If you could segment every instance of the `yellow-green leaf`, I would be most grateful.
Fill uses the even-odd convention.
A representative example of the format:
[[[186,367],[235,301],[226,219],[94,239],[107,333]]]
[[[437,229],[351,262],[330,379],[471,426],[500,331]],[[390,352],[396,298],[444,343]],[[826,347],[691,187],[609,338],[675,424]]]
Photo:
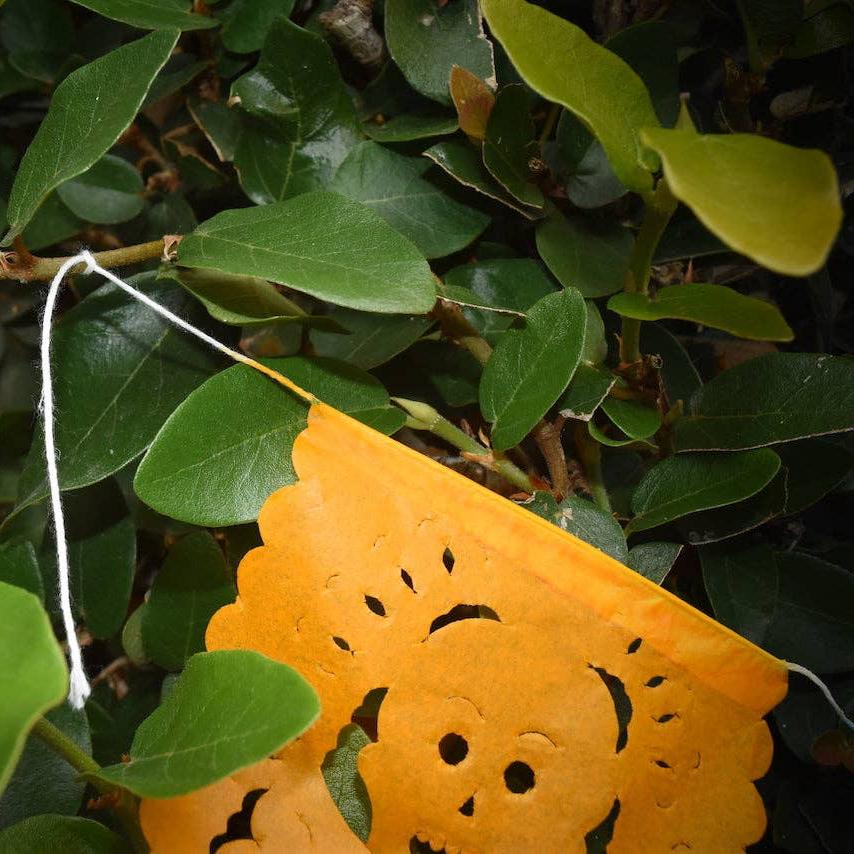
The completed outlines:
[[[827,155],[821,151],[800,149],[752,134],[702,135],[689,130],[649,128],[642,132],[642,140],[661,156],[665,176],[673,194],[691,208],[706,227],[731,247],[774,271],[789,275],[809,275],[823,265],[840,226],[842,214],[836,173]]]
[[[639,137],[640,128],[659,126],[648,90],[633,69],[613,53],[592,41],[579,27],[523,0],[483,0],[482,8],[493,35],[499,40],[524,81],[545,98],[563,105],[580,119],[600,141],[617,176],[627,188],[643,193],[652,187],[651,171],[657,169],[658,159],[642,146]]]

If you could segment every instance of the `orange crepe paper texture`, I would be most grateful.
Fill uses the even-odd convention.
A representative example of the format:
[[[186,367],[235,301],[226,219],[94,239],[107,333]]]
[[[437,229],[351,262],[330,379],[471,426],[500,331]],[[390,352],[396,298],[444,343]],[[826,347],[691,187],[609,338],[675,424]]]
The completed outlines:
[[[378,716],[378,740],[361,751],[358,765],[370,795],[373,815],[369,851],[406,853],[413,837],[453,852],[585,852],[585,837],[619,807],[608,852],[691,850],[709,852],[740,851],[763,835],[765,810],[752,782],[766,772],[773,747],[764,717],[787,693],[786,665],[596,549],[508,501],[323,404],[314,404],[292,455],[300,481],[271,495],[258,518],[264,545],[246,555],[238,570],[239,598],[214,616],[207,630],[208,649],[249,648],[295,667],[319,692],[323,710],[317,725],[272,760],[184,798],[143,803],[141,822],[155,854],[205,850],[252,788],[267,788],[252,816],[252,838],[220,849],[230,854],[254,849],[333,852],[365,849],[349,830],[350,848],[342,842],[342,821],[330,798],[322,798],[320,764],[370,690],[387,688]],[[309,843],[296,840],[292,818],[301,796],[312,821]],[[445,742],[457,744],[457,756],[442,755]],[[259,787],[258,773],[274,781]],[[522,769],[521,783],[509,772]]]

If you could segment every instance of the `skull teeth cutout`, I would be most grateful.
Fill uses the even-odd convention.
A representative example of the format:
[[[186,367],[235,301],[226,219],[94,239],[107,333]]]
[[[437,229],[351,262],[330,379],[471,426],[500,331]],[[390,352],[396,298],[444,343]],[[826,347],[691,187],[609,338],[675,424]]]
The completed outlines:
[[[426,642],[409,648],[401,675],[383,701],[378,720],[378,742],[363,749],[359,766],[371,795],[375,818],[369,846],[374,852],[403,852],[412,836],[446,852],[546,850],[585,852],[585,836],[607,816],[615,798],[614,780],[618,759],[614,749],[618,727],[613,703],[600,677],[577,655],[557,649],[544,656],[549,638],[531,626],[506,626],[489,620],[468,620],[445,627]],[[536,672],[517,663],[537,659]],[[473,647],[482,651],[476,658],[468,654]]]

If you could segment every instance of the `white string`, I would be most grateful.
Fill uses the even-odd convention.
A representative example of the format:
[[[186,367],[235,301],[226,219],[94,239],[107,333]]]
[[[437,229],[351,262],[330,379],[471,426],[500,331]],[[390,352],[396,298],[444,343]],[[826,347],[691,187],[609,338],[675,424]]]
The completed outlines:
[[[843,724],[854,731],[854,722],[845,713],[841,706],[837,703],[827,685],[814,673],[805,667],[788,661],[785,664],[788,670],[802,675],[818,687]]]
[[[131,286],[100,266],[87,249],[63,262],[52,281],[46,299],[41,335],[40,356],[41,360],[42,392],[41,407],[43,412],[45,451],[52,517],[54,521],[60,606],[71,666],[68,700],[73,708],[81,709],[91,691],[84,669],[80,644],[75,629],[71,601],[67,537],[61,501],[54,427],[55,418],[51,358],[51,329],[56,300],[63,279],[74,266],[86,264],[82,274],[98,273],[172,323],[236,361],[256,368],[260,367],[254,360],[228,347],[184,320],[140,291]]]

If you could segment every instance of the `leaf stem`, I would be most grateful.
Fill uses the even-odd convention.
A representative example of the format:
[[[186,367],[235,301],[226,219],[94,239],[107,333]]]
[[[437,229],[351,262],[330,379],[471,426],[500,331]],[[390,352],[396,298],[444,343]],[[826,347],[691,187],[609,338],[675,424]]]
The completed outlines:
[[[630,293],[648,294],[653,255],[660,239],[678,203],[671,193],[665,179],[661,177],[655,191],[646,197],[646,208],[643,222],[636,238],[625,282],[625,291]],[[641,320],[623,317],[622,322],[621,347],[620,357],[623,364],[633,364],[641,359],[639,344],[640,328]]]
[[[601,446],[589,435],[586,422],[576,421],[574,428],[574,438],[578,457],[584,472],[588,490],[596,505],[608,513],[612,512],[610,501],[603,479],[601,461]]]
[[[45,717],[41,717],[36,722],[31,732],[64,759],[102,794],[113,797],[113,808],[123,827],[134,851],[143,854],[149,850],[148,846],[139,824],[137,802],[130,792],[105,782],[98,777],[101,767],[68,737]]]
[[[51,258],[43,258],[17,252],[4,253],[0,261],[0,280],[9,279],[21,281],[41,281],[50,280],[71,256]],[[94,253],[93,256],[99,265],[109,268],[126,266],[162,257],[166,243],[162,238],[150,242]],[[80,264],[70,272],[81,272],[85,265]]]
[[[547,114],[538,142],[541,149],[549,138],[556,125],[561,109],[561,105],[557,103],[552,103]]]

